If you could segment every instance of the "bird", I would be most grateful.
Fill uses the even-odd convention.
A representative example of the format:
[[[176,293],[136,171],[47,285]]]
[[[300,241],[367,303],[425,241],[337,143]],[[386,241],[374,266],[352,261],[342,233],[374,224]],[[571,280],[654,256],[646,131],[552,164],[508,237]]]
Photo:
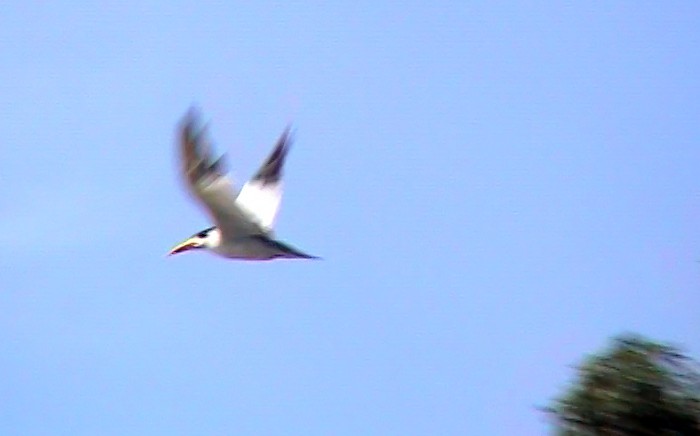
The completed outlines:
[[[305,259],[319,259],[275,238],[274,225],[280,206],[283,192],[282,175],[285,160],[292,142],[292,138],[289,125],[282,133],[271,152],[251,179],[238,192],[224,169],[224,155],[214,160],[207,132],[207,126],[201,126],[198,109],[190,108],[178,125],[178,146],[180,155],[182,175],[189,192],[204,208],[214,225],[195,234],[173,247],[167,255],[172,255],[194,250],[203,249],[226,258],[242,260]]]

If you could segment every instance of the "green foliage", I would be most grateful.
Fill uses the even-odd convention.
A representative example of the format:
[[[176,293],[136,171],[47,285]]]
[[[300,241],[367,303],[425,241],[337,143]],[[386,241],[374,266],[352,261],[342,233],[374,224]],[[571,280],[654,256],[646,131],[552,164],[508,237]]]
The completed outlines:
[[[700,376],[695,363],[672,347],[658,344],[636,336],[624,336],[614,339],[612,346],[603,353],[589,357],[578,369],[578,380],[547,411],[554,417],[557,434],[564,436],[607,435],[625,436],[630,435],[700,435]]]

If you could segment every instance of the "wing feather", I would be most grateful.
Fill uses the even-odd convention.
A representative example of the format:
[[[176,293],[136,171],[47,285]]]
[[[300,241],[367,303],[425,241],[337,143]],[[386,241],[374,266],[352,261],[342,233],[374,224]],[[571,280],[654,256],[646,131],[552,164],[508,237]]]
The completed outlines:
[[[236,203],[253,216],[258,224],[267,231],[271,232],[280,207],[283,193],[282,176],[285,160],[292,143],[292,137],[288,126],[281,135],[272,151],[252,179],[245,184],[236,198]]]
[[[210,144],[206,135],[206,127],[200,127],[196,111],[190,110],[181,123],[180,132],[180,144],[183,174],[190,192],[203,206],[222,233],[223,238],[234,238],[264,233],[263,227],[256,223],[256,219],[238,205],[236,201],[236,191],[231,181],[223,172],[223,158],[213,159]]]

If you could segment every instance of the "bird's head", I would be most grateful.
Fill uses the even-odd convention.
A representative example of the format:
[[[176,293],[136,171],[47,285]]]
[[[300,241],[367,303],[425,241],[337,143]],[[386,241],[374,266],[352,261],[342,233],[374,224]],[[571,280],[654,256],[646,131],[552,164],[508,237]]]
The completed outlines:
[[[194,235],[173,247],[167,255],[173,255],[194,249],[207,248],[213,248],[218,245],[219,239],[219,231],[214,227],[202,231]]]

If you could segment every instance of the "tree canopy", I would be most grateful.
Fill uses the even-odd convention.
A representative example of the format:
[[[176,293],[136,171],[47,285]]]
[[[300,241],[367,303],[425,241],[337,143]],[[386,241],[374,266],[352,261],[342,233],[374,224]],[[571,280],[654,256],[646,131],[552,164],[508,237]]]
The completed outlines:
[[[626,335],[615,338],[609,348],[602,353],[590,356],[578,367],[577,380],[547,410],[553,417],[557,434],[564,436],[603,435],[691,435],[700,436],[700,378],[696,363],[671,346],[659,344],[637,336]]]

